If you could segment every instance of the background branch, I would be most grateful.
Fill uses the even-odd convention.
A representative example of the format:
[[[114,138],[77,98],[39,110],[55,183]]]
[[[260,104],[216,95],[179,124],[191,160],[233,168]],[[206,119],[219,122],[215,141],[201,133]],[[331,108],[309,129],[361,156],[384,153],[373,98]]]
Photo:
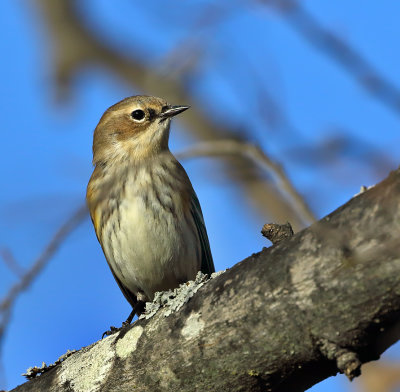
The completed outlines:
[[[275,7],[301,36],[317,49],[324,53],[337,63],[342,66],[355,81],[375,98],[398,115],[400,114],[400,90],[374,67],[360,52],[343,39],[333,32],[325,28],[296,0],[260,0],[264,5]]]
[[[10,319],[13,305],[20,294],[28,288],[51,259],[54,254],[65,240],[68,235],[81,223],[87,215],[87,208],[85,204],[79,208],[59,229],[55,234],[40,256],[33,262],[29,269],[25,271],[18,281],[11,287],[0,303],[0,344],[2,343],[4,335]]]
[[[22,266],[18,263],[10,249],[6,248],[2,248],[1,250],[0,248],[0,255],[4,262],[11,271],[17,276],[21,278],[24,272],[24,270]]]
[[[129,57],[121,55],[118,51],[108,47],[86,27],[78,17],[74,2],[68,1],[37,0],[51,32],[55,71],[59,90],[63,96],[69,87],[70,81],[73,75],[89,64],[101,65],[126,81],[136,90],[143,91],[149,94],[166,98],[169,102],[180,103],[191,106],[191,110],[182,118],[182,122],[187,130],[195,137],[201,140],[216,141],[221,139],[232,138],[245,141],[244,129],[237,128],[233,129],[213,120],[206,111],[201,110],[202,104],[197,102],[185,84],[184,80],[177,77],[173,78],[161,72],[162,67],[156,69],[143,64],[139,61]],[[252,160],[247,159],[240,155],[219,157],[223,163],[225,175],[238,185],[255,208],[263,214],[278,222],[290,221],[296,231],[307,224],[297,212],[296,208],[282,198],[280,193],[267,178],[262,176]],[[265,203],[266,198],[269,202]]]
[[[278,183],[278,189],[282,190],[291,199],[291,203],[299,213],[303,221],[311,223],[315,221],[316,217],[307,204],[305,200],[298,192],[286,174],[282,166],[272,160],[269,156],[264,153],[260,147],[243,141],[230,139],[198,143],[184,151],[176,154],[177,158],[182,159],[210,156],[217,157],[221,157],[225,155],[242,157],[250,161],[275,177]]]

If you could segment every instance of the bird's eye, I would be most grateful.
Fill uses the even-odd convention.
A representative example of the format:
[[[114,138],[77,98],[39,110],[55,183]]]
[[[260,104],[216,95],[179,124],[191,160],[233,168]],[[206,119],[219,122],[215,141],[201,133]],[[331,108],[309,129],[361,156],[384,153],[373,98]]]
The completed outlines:
[[[143,120],[145,117],[145,112],[143,110],[137,109],[138,110],[134,110],[131,114],[131,116],[134,120],[139,121]]]

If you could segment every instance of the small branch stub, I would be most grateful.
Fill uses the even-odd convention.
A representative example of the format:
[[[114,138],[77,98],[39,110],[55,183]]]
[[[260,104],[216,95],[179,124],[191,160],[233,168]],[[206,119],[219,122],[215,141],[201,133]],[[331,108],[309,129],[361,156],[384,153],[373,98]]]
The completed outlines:
[[[361,374],[361,367],[362,363],[358,358],[356,353],[341,347],[336,344],[325,339],[321,341],[320,349],[321,353],[327,358],[331,360],[335,360],[337,367],[340,372],[345,374],[350,381]]]
[[[269,223],[264,225],[261,231],[261,234],[272,242],[274,245],[284,240],[293,236],[294,234],[291,224],[288,221],[287,223],[282,225],[280,224],[273,223]]]

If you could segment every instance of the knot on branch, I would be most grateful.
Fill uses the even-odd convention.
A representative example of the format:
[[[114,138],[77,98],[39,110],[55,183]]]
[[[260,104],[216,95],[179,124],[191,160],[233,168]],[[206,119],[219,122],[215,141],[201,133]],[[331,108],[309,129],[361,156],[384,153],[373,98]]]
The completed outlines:
[[[282,225],[280,224],[273,223],[269,223],[264,225],[261,231],[262,235],[271,241],[274,245],[278,243],[287,238],[293,237],[294,233],[291,225],[288,221],[287,223]]]
[[[330,360],[334,360],[339,371],[347,376],[350,381],[361,374],[361,367],[362,363],[358,358],[357,353],[341,347],[336,344],[325,339],[320,340],[320,351],[326,358]]]

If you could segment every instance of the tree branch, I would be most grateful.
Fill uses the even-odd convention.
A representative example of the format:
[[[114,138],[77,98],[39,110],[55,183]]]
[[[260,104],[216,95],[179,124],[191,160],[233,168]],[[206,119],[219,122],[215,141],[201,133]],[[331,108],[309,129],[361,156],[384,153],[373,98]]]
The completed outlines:
[[[180,310],[171,313],[170,309],[161,309],[152,318],[140,320],[131,326],[74,354],[45,374],[16,388],[14,392],[33,391],[110,391],[114,390],[167,391],[302,391],[340,370],[352,378],[359,373],[361,363],[376,359],[383,351],[400,337],[399,319],[400,311],[400,168],[378,185],[360,194],[319,222],[274,246],[255,254],[204,284]]]
[[[270,158],[260,147],[250,143],[233,139],[225,139],[206,142],[200,142],[176,155],[178,159],[185,159],[197,157],[204,157],[209,156],[220,157],[225,155],[238,156],[244,157],[262,169],[271,174],[277,179],[278,184],[278,188],[288,195],[291,200],[290,204],[294,206],[304,221],[314,222],[317,219],[311,209],[303,198],[298,192],[286,174],[282,166]]]
[[[326,29],[309,13],[306,10],[300,2],[295,0],[260,0],[263,4],[276,7],[287,20],[301,36],[317,49],[329,56],[331,59],[343,67],[347,72],[357,83],[388,108],[393,110],[398,115],[400,111],[400,89],[396,86],[376,69],[359,51],[333,32]]]
[[[47,264],[66,238],[84,219],[87,215],[87,208],[85,203],[75,211],[72,215],[57,231],[44,250],[28,269],[21,274],[18,281],[12,286],[1,301],[0,304],[0,347],[3,341],[3,337],[7,328],[10,319],[13,306],[20,293],[26,290]]]

